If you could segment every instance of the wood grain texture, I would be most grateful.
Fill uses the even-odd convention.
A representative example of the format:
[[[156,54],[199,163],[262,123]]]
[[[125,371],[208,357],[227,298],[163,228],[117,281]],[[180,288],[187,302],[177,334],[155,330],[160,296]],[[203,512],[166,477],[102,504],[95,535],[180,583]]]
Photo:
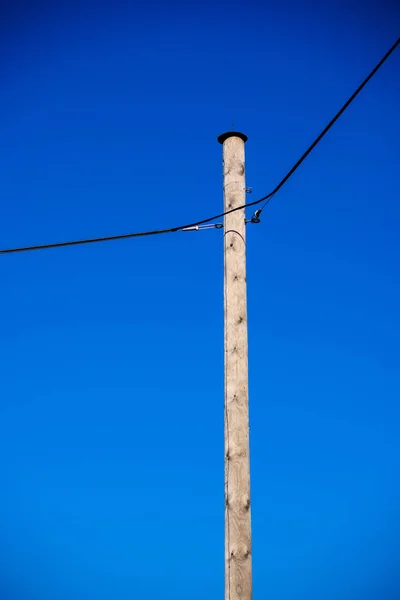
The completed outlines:
[[[245,213],[242,209],[225,216],[224,223],[224,296],[225,308],[224,312],[225,350],[225,415],[225,600],[252,600],[252,561],[251,538],[250,488],[249,431],[248,398],[248,348],[246,282],[246,250]],[[224,205],[225,211],[245,204],[245,177],[244,142],[241,138],[235,136],[227,138],[223,145]]]

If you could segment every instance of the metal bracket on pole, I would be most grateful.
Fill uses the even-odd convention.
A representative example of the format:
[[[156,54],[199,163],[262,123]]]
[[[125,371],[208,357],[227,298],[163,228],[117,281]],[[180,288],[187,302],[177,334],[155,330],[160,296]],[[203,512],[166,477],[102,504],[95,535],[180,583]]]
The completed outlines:
[[[245,223],[260,223],[260,217],[262,210],[263,209],[259,209],[257,210],[256,210],[253,217],[250,220],[246,220],[245,218]]]

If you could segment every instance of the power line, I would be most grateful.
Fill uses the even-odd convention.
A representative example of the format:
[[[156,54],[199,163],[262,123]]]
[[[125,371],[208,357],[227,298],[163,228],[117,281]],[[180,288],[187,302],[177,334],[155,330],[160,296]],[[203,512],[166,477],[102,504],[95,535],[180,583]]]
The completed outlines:
[[[257,218],[260,216],[261,212],[274,196],[295,172],[350,105],[370,80],[394,51],[400,42],[400,37],[394,44],[369,74],[322,131],[294,165],[272,191],[268,194],[257,200],[235,208],[220,214],[195,222],[176,227],[166,229],[145,231],[105,237],[101,237],[48,244],[14,248],[0,250],[0,254],[6,254],[64,247],[118,240],[140,237],[152,236],[156,235],[200,228],[211,221],[223,218],[226,215],[241,209],[258,205],[264,203],[262,207],[257,212]],[[217,224],[211,227],[219,228],[220,224]]]
[[[137,237],[141,237],[162,234],[172,232],[172,229],[166,229],[162,230],[158,230],[125,234],[105,237],[101,237],[63,242],[48,244],[24,247],[7,249],[0,250],[0,254],[14,253],[27,251],[31,251],[45,249],[49,249],[69,246],[73,246],[94,243],[117,240],[127,239]]]
[[[297,169],[336,122],[366,85],[393,52],[400,43],[400,36],[394,44],[359,86],[333,118],[304,153],[297,162],[276,187],[272,192],[261,199],[256,202],[258,203],[264,201],[263,209]]]
[[[95,243],[141,237],[157,235],[179,231],[204,229],[217,228],[217,229],[224,226],[220,223],[212,224],[203,227],[199,224],[190,225],[177,228],[155,230],[118,235],[105,237],[101,237],[86,239],[63,242],[25,247],[0,250],[0,254],[13,253],[38,250],[80,245],[86,244]]]

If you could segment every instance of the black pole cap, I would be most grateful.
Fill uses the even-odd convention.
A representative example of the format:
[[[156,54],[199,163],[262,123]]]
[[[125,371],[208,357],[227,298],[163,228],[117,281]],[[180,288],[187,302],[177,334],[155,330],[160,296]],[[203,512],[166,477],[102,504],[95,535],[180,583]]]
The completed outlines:
[[[245,143],[248,139],[248,138],[245,134],[238,132],[232,131],[230,131],[219,135],[217,139],[220,144],[223,144],[228,138],[233,137],[238,137],[244,141]]]

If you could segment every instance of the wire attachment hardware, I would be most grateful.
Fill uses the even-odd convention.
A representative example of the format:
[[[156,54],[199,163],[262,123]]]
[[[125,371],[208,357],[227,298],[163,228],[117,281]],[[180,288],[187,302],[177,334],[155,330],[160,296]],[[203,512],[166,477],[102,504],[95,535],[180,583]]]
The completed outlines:
[[[254,214],[252,218],[249,220],[245,220],[245,223],[256,223],[256,224],[260,223],[260,217],[262,210],[263,209],[257,209]]]
[[[209,229],[218,229],[223,228],[223,223],[217,223],[213,224],[195,225],[194,226],[182,228],[182,231],[197,231]]]

